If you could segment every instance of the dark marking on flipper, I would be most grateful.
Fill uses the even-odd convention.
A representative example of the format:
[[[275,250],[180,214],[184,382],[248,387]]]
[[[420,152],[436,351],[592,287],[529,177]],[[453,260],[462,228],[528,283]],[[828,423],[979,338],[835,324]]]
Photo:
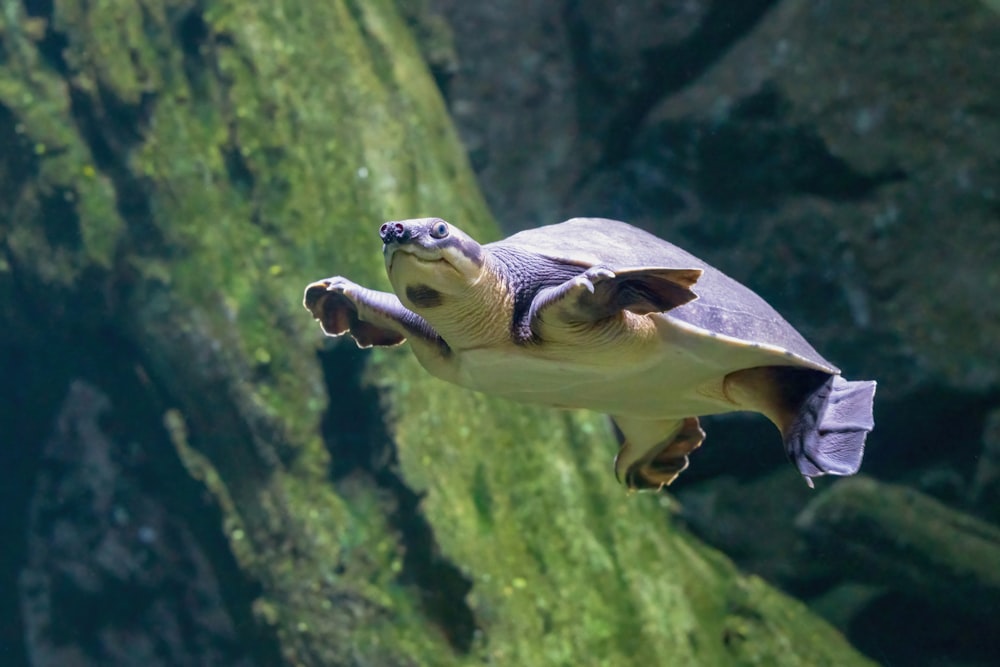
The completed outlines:
[[[419,308],[432,308],[441,306],[444,301],[442,293],[429,286],[421,284],[409,285],[405,289],[407,298],[413,305]]]
[[[703,444],[705,433],[701,428],[699,420],[695,417],[685,418],[681,429],[669,444],[644,464],[642,468],[636,471],[636,477],[642,478],[646,486],[629,486],[633,488],[658,490],[664,486],[669,486],[689,465],[688,455]]]
[[[305,288],[303,304],[320,323],[322,328],[327,335],[336,337],[349,333],[360,348],[401,345],[408,337],[436,346],[442,355],[450,355],[450,348],[424,319],[405,308],[396,295],[363,288],[339,276],[312,283]],[[360,317],[358,303],[368,312],[366,318]]]
[[[690,417],[682,420],[679,428],[657,446],[652,448],[649,454],[628,467],[624,472],[624,479],[620,479],[630,490],[659,490],[671,484],[689,465],[688,455],[703,444],[705,436],[697,417]],[[621,435],[619,457],[630,446],[615,421],[616,434]],[[619,462],[616,457],[616,475],[618,472]]]
[[[806,397],[784,435],[786,451],[810,486],[812,477],[828,474],[837,475],[853,475],[859,470],[863,456],[866,436],[874,428],[873,401],[876,385],[875,381],[848,381],[838,375],[831,376]]]
[[[304,305],[320,323],[323,330],[327,335],[336,337],[349,333],[359,347],[386,346],[398,345],[405,341],[405,336],[399,332],[378,326],[360,319],[356,305],[344,292],[329,289],[331,281],[325,280],[307,285],[304,296]]]
[[[580,310],[595,321],[626,310],[639,314],[665,312],[694,300],[697,296],[691,289],[701,274],[701,269],[638,268],[613,271],[613,277],[601,277],[593,283],[594,291],[589,294],[580,293]]]

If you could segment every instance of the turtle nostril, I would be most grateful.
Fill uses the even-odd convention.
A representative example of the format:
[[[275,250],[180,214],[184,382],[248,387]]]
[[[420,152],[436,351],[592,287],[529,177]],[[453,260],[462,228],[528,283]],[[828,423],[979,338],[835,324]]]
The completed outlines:
[[[404,243],[409,240],[410,235],[405,225],[398,222],[393,223],[388,222],[381,225],[379,229],[379,234],[383,242],[387,244],[395,242]]]

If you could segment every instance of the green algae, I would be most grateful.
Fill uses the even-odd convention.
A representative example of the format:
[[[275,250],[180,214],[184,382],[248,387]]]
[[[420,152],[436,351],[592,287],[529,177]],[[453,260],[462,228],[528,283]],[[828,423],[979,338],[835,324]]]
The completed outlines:
[[[300,304],[304,284],[335,272],[382,290],[387,287],[375,230],[383,219],[442,214],[484,241],[498,236],[413,39],[388,1],[273,2],[103,1],[82,5],[60,4],[44,26],[66,40],[59,54],[45,53],[19,3],[5,2],[0,102],[15,118],[36,177],[19,185],[19,216],[0,225],[14,268],[40,287],[63,286],[67,300],[98,284],[117,295],[113,320],[141,353],[137,361],[171,405],[164,419],[186,469],[212,492],[225,516],[223,529],[237,561],[262,591],[252,607],[259,623],[272,629],[288,664],[728,664],[864,664],[833,630],[758,580],[740,576],[729,562],[670,523],[670,496],[629,496],[616,484],[610,467],[615,448],[606,424],[598,416],[525,408],[461,391],[425,375],[405,349],[373,352],[368,374],[389,408],[401,482],[424,497],[420,506],[441,552],[473,585],[466,601],[480,630],[467,652],[456,649],[428,616],[413,585],[399,581],[407,546],[391,523],[392,503],[370,480],[329,480],[330,459],[318,430],[326,398],[314,352],[322,337]],[[79,226],[79,245],[62,245],[43,234],[35,201],[54,191],[69,193],[69,221]],[[348,379],[336,391],[359,391]]]
[[[670,664],[864,664],[824,622],[756,578],[740,575],[726,558],[703,546],[669,520],[672,499],[666,495],[626,494],[613,478],[614,439],[604,418],[582,413],[565,413],[513,405],[501,400],[462,392],[421,374],[414,361],[396,352],[377,352],[370,376],[390,398],[400,463],[407,481],[425,493],[424,511],[434,525],[441,548],[474,579],[470,602],[489,642],[481,648],[484,657],[502,664],[661,664],[668,655]]]

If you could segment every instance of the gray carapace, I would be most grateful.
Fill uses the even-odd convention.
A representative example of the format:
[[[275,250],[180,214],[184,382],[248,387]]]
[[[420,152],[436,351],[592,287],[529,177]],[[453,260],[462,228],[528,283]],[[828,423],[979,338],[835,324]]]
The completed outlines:
[[[672,482],[688,463],[688,454],[705,439],[697,416],[747,410],[763,413],[781,430],[787,453],[807,482],[823,474],[848,475],[859,470],[867,434],[873,427],[874,381],[849,381],[756,293],[676,246],[625,223],[608,219],[580,218],[519,233],[484,246],[441,218],[388,221],[379,230],[392,293],[370,290],[339,276],[312,283],[305,290],[304,304],[331,337],[350,333],[359,346],[395,345],[408,340],[420,363],[432,374],[457,385],[523,402],[561,408],[584,408],[610,414],[624,439],[615,462],[615,474],[631,489],[658,489]]]

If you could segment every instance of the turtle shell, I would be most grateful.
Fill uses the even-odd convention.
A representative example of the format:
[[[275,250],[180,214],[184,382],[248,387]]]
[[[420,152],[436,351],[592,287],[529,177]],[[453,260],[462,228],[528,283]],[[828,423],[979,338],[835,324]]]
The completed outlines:
[[[612,270],[643,267],[698,268],[704,272],[693,288],[699,299],[655,316],[666,318],[676,325],[730,345],[752,347],[789,365],[812,368],[837,375],[839,370],[819,354],[775,309],[750,289],[682,249],[647,232],[620,221],[597,218],[575,218],[562,223],[522,231],[503,240],[486,245],[485,249],[500,248],[541,255],[559,263],[583,267],[602,266]]]

